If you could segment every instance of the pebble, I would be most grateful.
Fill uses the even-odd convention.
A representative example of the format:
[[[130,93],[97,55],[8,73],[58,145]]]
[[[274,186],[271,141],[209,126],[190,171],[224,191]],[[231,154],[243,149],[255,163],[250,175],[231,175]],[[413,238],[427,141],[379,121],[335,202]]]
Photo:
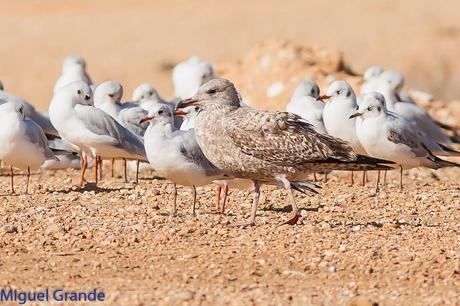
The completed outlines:
[[[18,230],[16,226],[12,225],[6,224],[4,227],[5,232],[8,233],[12,234],[14,233],[18,233]]]

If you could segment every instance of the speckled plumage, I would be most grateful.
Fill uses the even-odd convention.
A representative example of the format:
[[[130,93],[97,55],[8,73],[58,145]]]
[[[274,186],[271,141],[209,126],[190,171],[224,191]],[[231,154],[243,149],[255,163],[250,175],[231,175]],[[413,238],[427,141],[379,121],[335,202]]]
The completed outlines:
[[[276,184],[284,187],[290,191],[290,201],[293,207],[293,217],[285,223],[294,224],[298,218],[298,209],[291,191],[307,185],[295,183],[301,181],[306,181],[307,174],[313,171],[334,170],[352,170],[391,169],[379,164],[379,160],[356,154],[348,143],[337,138],[316,132],[311,124],[294,114],[283,112],[270,112],[241,107],[237,92],[232,83],[223,79],[214,79],[202,85],[194,97],[182,101],[177,105],[178,109],[194,105],[197,110],[195,125],[195,132],[198,143],[207,159],[218,168],[238,178],[250,179],[254,181],[255,187],[251,217],[246,225],[253,225],[256,213],[261,183],[268,184]]]

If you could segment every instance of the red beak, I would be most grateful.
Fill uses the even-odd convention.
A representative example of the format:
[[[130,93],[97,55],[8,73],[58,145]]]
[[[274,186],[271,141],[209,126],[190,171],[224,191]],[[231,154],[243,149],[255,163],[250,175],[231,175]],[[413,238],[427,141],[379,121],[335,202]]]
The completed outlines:
[[[322,100],[328,99],[332,97],[331,96],[325,95],[321,95],[320,98]]]
[[[181,109],[177,109],[179,110],[175,110],[175,115],[178,116],[185,116],[188,114]]]
[[[152,117],[146,116],[145,117],[141,119],[139,123],[140,123],[140,124],[150,120],[152,119]]]

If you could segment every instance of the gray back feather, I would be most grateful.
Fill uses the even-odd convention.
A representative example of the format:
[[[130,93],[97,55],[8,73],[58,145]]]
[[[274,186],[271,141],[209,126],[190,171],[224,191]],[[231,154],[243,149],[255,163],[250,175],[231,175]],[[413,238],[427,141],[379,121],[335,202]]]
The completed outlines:
[[[78,118],[84,122],[86,127],[92,132],[98,135],[103,135],[112,137],[114,140],[114,146],[123,149],[132,154],[136,154],[145,157],[146,155],[143,141],[135,134],[128,129],[124,127],[113,118],[100,109],[90,106],[77,105],[75,108]]]

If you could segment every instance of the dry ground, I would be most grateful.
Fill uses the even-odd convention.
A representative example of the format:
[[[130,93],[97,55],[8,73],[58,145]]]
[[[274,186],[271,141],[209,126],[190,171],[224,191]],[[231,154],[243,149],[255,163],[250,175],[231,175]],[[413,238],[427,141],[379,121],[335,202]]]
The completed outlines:
[[[98,288],[105,291],[109,304],[125,305],[178,304],[208,305],[223,304],[240,305],[244,304],[345,305],[356,295],[370,299],[359,305],[371,305],[374,301],[382,305],[458,305],[460,297],[460,189],[458,185],[458,170],[442,170],[433,174],[429,171],[412,171],[405,175],[406,187],[399,192],[396,173],[389,174],[389,184],[377,195],[370,186],[349,186],[346,177],[333,176],[322,188],[319,195],[310,198],[298,193],[297,197],[304,214],[297,226],[276,226],[289,216],[285,191],[264,187],[265,200],[259,210],[256,227],[244,229],[230,227],[229,222],[242,221],[249,212],[250,198],[246,192],[232,191],[228,211],[224,216],[206,213],[214,203],[214,193],[211,187],[199,188],[199,209],[196,217],[191,217],[191,191],[185,187],[179,190],[179,216],[169,216],[171,188],[166,181],[150,179],[150,173],[145,173],[139,185],[125,184],[118,178],[104,180],[96,191],[90,184],[83,190],[71,186],[79,178],[76,171],[47,172],[33,176],[33,195],[7,195],[8,177],[2,177],[0,216],[0,287],[14,286],[23,289],[53,288],[61,286],[75,290]],[[25,187],[25,177],[16,177],[18,191]]]

